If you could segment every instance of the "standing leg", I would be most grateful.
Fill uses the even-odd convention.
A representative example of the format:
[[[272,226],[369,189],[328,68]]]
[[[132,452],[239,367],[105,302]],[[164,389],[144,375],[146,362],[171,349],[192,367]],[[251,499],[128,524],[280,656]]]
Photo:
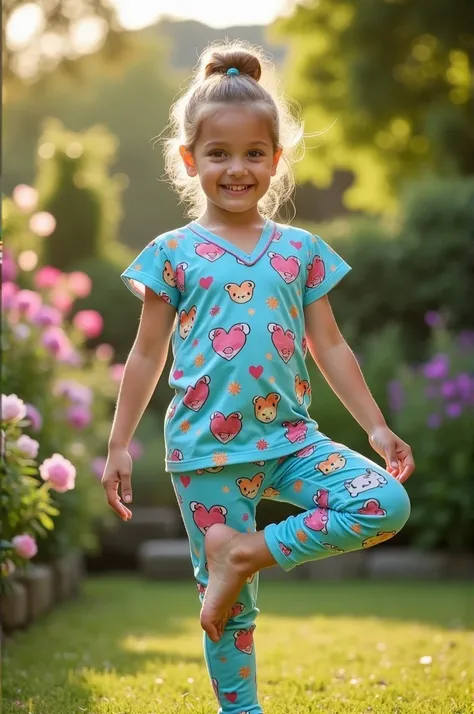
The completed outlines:
[[[255,511],[259,493],[264,492],[266,478],[262,468],[256,465],[245,465],[227,466],[218,472],[190,472],[186,474],[172,474],[173,483],[190,543],[191,556],[200,599],[203,603],[209,580],[209,572],[205,546],[205,536],[211,526],[226,524],[236,533],[255,533]],[[227,611],[230,615],[217,641],[212,641],[204,631],[204,653],[213,688],[220,705],[219,714],[263,714],[257,696],[256,659],[253,638],[257,609],[258,574],[253,574],[244,581]]]

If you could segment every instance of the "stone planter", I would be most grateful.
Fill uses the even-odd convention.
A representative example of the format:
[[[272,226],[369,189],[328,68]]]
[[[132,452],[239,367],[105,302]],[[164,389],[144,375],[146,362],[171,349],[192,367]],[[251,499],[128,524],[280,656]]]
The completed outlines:
[[[137,556],[139,572],[143,575],[148,578],[160,580],[191,580],[193,577],[193,571],[188,540],[184,539],[162,540],[149,540],[141,544],[138,549]]]
[[[138,550],[142,543],[151,540],[179,538],[182,523],[179,513],[176,509],[165,507],[134,507],[132,520],[125,522],[118,519],[113,527],[101,528],[99,534],[102,550],[105,554],[118,554],[122,557],[136,557]]]
[[[0,598],[0,618],[4,632],[9,632],[24,627],[28,622],[28,594],[26,586],[10,576],[7,581],[7,590]]]
[[[79,551],[73,551],[51,563],[52,567],[54,579],[54,586],[57,601],[64,601],[79,594],[84,574],[83,554]]]
[[[366,551],[354,551],[347,553],[328,557],[306,563],[298,568],[301,572],[301,579],[318,580],[335,580],[352,579],[364,577],[366,573]]]
[[[474,575],[474,559],[466,555],[457,555],[441,552],[428,552],[407,548],[379,548],[375,547],[366,552],[367,558],[367,577],[376,579],[380,578],[435,580],[450,578],[472,579]]]
[[[15,574],[15,579],[21,583],[26,588],[28,603],[28,620],[33,620],[44,613],[50,611],[55,603],[55,599],[54,576],[52,567],[44,565],[36,565],[30,564],[25,572]]]

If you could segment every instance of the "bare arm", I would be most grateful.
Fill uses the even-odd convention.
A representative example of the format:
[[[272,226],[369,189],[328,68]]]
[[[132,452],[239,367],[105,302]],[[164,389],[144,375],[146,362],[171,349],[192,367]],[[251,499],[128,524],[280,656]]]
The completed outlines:
[[[109,447],[119,446],[127,448],[152,396],[165,365],[169,347],[169,342],[177,310],[147,287],[137,336],[126,363],[119,392],[116,412],[109,441]]]
[[[305,307],[306,334],[310,352],[323,375],[334,392],[359,424],[368,433],[370,445],[386,460],[387,470],[403,482],[410,476],[415,467],[410,446],[403,441],[390,430],[382,413],[369,390],[354,354],[340,332],[327,297],[325,296]]]
[[[122,504],[118,491],[120,484],[121,496],[128,504],[132,500],[131,477],[132,465],[128,450],[129,444],[155,389],[164,367],[169,349],[169,342],[177,310],[147,287],[137,336],[126,363],[119,392],[116,411],[109,440],[109,452],[102,480],[108,503],[124,521],[128,520],[132,514],[130,510]]]

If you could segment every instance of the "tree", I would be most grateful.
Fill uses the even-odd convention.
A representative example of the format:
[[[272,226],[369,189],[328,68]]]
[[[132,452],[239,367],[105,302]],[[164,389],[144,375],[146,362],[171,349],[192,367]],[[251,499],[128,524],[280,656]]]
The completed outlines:
[[[330,183],[334,169],[351,169],[357,179],[345,195],[348,207],[376,212],[395,205],[395,193],[404,179],[430,172],[440,175],[470,175],[474,173],[474,112],[473,89],[474,39],[474,4],[471,0],[425,3],[411,0],[312,0],[296,8],[292,17],[278,22],[274,31],[290,40],[286,89],[302,106],[307,131],[324,132],[318,136],[317,149],[311,140],[299,174],[300,181],[311,180],[320,185]]]
[[[100,50],[103,59],[115,63],[123,54],[127,47],[127,33],[120,27],[114,7],[106,0],[37,0],[34,4],[23,0],[3,0],[2,42],[3,48],[4,80],[8,86],[14,85],[18,77],[34,79],[60,64],[64,70],[71,74],[77,74],[78,67],[74,60],[83,52]],[[8,36],[9,22],[18,10],[26,14],[24,22],[31,22],[36,29],[26,46],[14,43]],[[96,39],[96,43],[87,50],[81,49],[77,39],[77,30],[87,28],[89,38],[93,35]]]

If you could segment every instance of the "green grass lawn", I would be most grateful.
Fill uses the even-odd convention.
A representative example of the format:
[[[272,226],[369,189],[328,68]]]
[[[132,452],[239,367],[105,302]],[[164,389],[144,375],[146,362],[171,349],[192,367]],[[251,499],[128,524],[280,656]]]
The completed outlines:
[[[344,582],[340,583],[290,582],[265,582],[260,585],[260,611],[255,638],[258,664],[260,696],[266,714],[470,714],[473,710],[474,655],[472,585],[459,583]],[[3,663],[3,714],[25,712],[37,714],[216,714],[217,707],[204,664],[198,615],[199,604],[193,583],[154,583],[126,577],[103,577],[88,580],[80,599],[66,604],[26,631],[6,641]]]

